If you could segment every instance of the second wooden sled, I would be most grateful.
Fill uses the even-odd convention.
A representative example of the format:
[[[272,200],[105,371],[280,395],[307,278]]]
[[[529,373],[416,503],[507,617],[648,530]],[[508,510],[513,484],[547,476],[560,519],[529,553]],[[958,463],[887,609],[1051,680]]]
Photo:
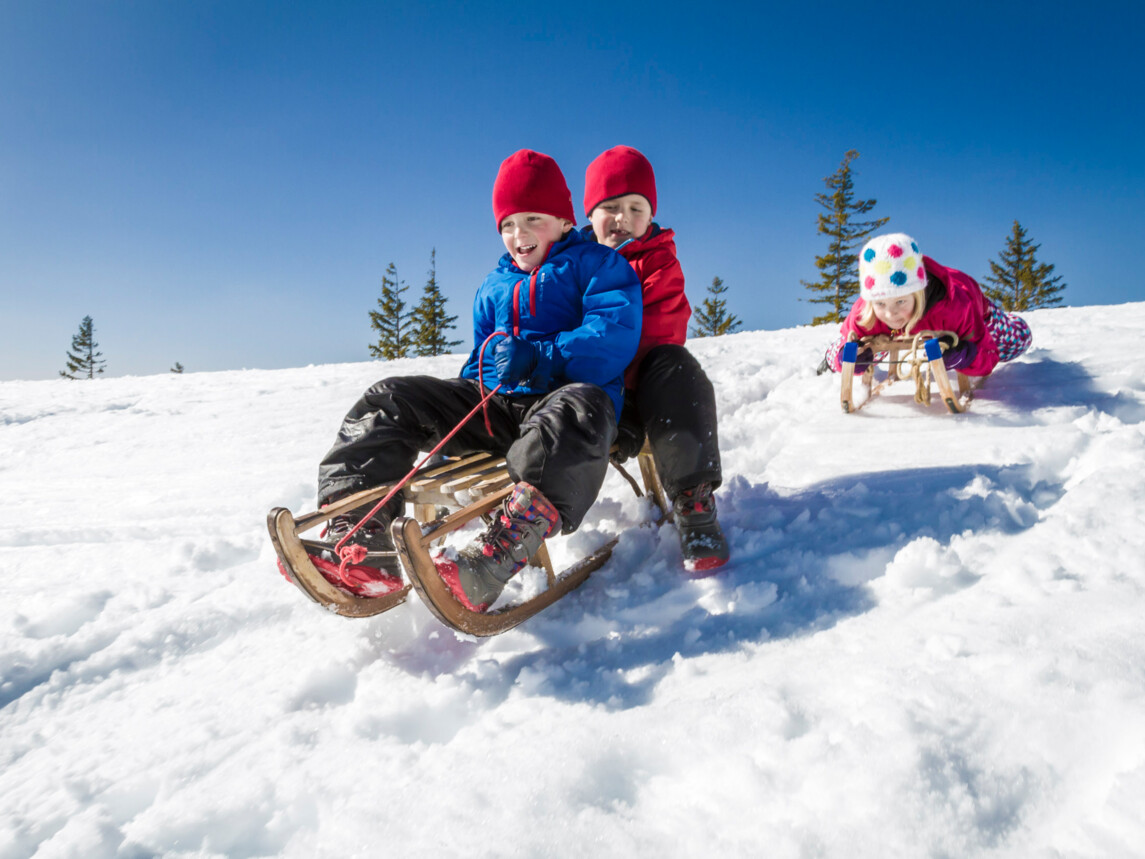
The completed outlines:
[[[933,381],[945,406],[950,413],[957,414],[965,411],[976,388],[985,380],[983,376],[973,383],[965,374],[956,371],[958,389],[955,393],[942,357],[942,344],[938,337],[949,332],[922,332],[911,337],[892,337],[880,336],[845,343],[841,356],[841,406],[845,413],[855,413],[898,379],[914,379],[916,388],[915,401],[926,405],[930,400],[929,382]],[[854,397],[855,367],[860,348],[870,348],[875,356],[886,352],[888,368],[886,377],[875,385],[874,378],[875,361],[860,375],[868,394],[862,402],[856,403]],[[906,375],[901,372],[904,367],[909,369]]]

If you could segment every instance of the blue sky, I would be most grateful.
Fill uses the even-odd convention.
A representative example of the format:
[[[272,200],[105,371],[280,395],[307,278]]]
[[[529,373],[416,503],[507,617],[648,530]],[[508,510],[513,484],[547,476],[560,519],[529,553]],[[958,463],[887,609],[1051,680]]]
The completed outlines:
[[[799,281],[815,279],[814,257],[824,251],[814,198],[849,148],[858,150],[856,191],[939,261],[983,278],[1017,218],[1066,282],[1066,304],[1106,304],[1145,299],[1130,256],[1140,242],[1145,195],[1141,90],[1145,71],[1137,41],[1145,16],[1141,3],[694,4],[359,2],[130,2],[0,1],[0,380],[56,377],[82,317],[92,315],[109,375],[164,373],[177,360],[189,371],[285,367],[368,359],[369,322],[383,271],[392,260],[415,301],[436,248],[438,277],[468,347],[471,294],[502,252],[489,203],[499,161],[521,147],[547,152],[562,165],[580,212],[584,168],[600,151],[623,142],[645,151],[658,173],[659,223],[673,228],[694,306],[717,274],[746,329],[776,329],[806,323],[818,310]]]

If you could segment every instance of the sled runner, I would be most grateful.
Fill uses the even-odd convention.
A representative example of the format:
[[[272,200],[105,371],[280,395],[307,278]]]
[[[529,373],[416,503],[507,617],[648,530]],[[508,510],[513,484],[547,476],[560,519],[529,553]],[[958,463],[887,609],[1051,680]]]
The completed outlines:
[[[938,390],[940,397],[950,413],[955,414],[965,411],[974,392],[986,377],[981,377],[973,382],[964,373],[956,372],[958,392],[954,392],[948,372],[942,359],[943,343],[938,338],[942,336],[952,337],[956,344],[958,339],[952,332],[924,331],[909,337],[891,337],[880,335],[846,343],[842,351],[841,405],[845,413],[855,413],[897,380],[912,380],[915,385],[915,401],[928,406],[931,401],[931,380]],[[854,399],[855,367],[860,349],[871,348],[875,359],[860,376],[868,394],[860,403]],[[874,378],[874,368],[884,354],[887,362],[887,375],[876,384]]]
[[[597,550],[558,575],[554,572],[544,543],[530,561],[532,566],[544,566],[548,581],[547,589],[524,602],[495,611],[481,612],[468,610],[453,596],[437,571],[429,552],[431,543],[466,523],[471,516],[492,511],[509,495],[510,487],[471,505],[477,511],[470,514],[468,508],[422,527],[416,519],[403,517],[395,520],[391,527],[391,534],[413,587],[429,610],[443,623],[458,631],[478,636],[491,636],[511,629],[556,601],[579,586],[608,560],[618,540],[614,538]]]
[[[492,514],[510,493],[513,484],[503,458],[484,452],[425,466],[412,477],[401,492],[411,516],[396,518],[390,526],[396,552],[367,554],[367,559],[387,555],[398,558],[410,584],[393,579],[391,585],[378,584],[378,594],[360,595],[335,585],[318,568],[327,562],[314,560],[324,552],[333,556],[333,544],[298,536],[335,517],[375,503],[392,491],[394,485],[384,485],[350,495],[315,512],[295,518],[287,508],[274,508],[268,515],[268,527],[282,573],[307,596],[332,612],[349,617],[368,617],[388,610],[404,602],[412,585],[434,616],[453,629],[479,636],[493,635],[514,627],[582,584],[588,576],[606,562],[618,540],[614,539],[559,574],[554,571],[544,543],[529,563],[546,569],[548,589],[520,604],[487,613],[469,611],[454,599],[436,571],[430,552],[430,545],[479,517]],[[652,497],[664,514],[668,511],[649,448],[638,455],[642,475]],[[638,495],[643,495],[637,482],[617,465]]]

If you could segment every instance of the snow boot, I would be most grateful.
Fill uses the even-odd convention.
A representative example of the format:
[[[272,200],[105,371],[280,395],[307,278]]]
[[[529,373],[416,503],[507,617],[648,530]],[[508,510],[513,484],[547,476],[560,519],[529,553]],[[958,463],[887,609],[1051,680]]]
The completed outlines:
[[[394,552],[395,548],[389,532],[390,516],[383,510],[362,524],[350,539],[350,543],[363,546],[370,552]],[[326,530],[325,538],[331,543],[336,544],[346,537],[364,515],[371,510],[371,506],[336,516],[331,520]]]
[[[469,610],[482,612],[495,602],[509,579],[522,568],[548,537],[559,530],[561,525],[561,515],[536,488],[525,482],[518,482],[497,516],[482,536],[459,552],[455,560],[440,555],[434,558],[435,568],[455,598]]]
[[[702,483],[692,489],[681,492],[673,501],[674,516],[680,538],[685,569],[690,573],[695,573],[696,578],[714,574],[716,569],[724,565],[729,557],[729,548],[718,521],[715,503],[710,484]]]
[[[403,586],[400,564],[388,529],[393,515],[386,507],[366,521],[350,538],[345,547],[357,546],[365,549],[366,555],[344,563],[332,550],[375,505],[369,504],[345,514],[336,515],[327,526],[324,538],[331,546],[317,555],[309,555],[316,569],[331,583],[358,596],[368,597],[385,595]]]

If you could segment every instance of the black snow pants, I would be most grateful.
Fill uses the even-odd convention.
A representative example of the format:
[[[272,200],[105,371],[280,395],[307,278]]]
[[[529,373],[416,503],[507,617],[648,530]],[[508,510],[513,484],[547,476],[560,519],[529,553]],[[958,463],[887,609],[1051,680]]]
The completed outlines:
[[[608,393],[593,384],[569,384],[543,396],[513,397],[495,394],[487,405],[492,435],[486,430],[484,412],[479,410],[439,452],[450,456],[485,451],[505,457],[511,479],[530,483],[552,502],[561,515],[564,534],[575,530],[596,498],[607,471],[609,451],[617,433],[614,408]],[[319,465],[319,505],[355,491],[398,480],[412,468],[420,452],[432,450],[480,401],[482,395],[475,380],[413,376],[387,378],[370,387],[344,418],[335,443]]]
[[[669,498],[705,482],[717,488],[722,481],[714,388],[699,363],[683,345],[664,344],[651,349],[642,359],[638,372],[636,389],[627,391],[622,423],[632,423],[647,436],[661,482]]]

